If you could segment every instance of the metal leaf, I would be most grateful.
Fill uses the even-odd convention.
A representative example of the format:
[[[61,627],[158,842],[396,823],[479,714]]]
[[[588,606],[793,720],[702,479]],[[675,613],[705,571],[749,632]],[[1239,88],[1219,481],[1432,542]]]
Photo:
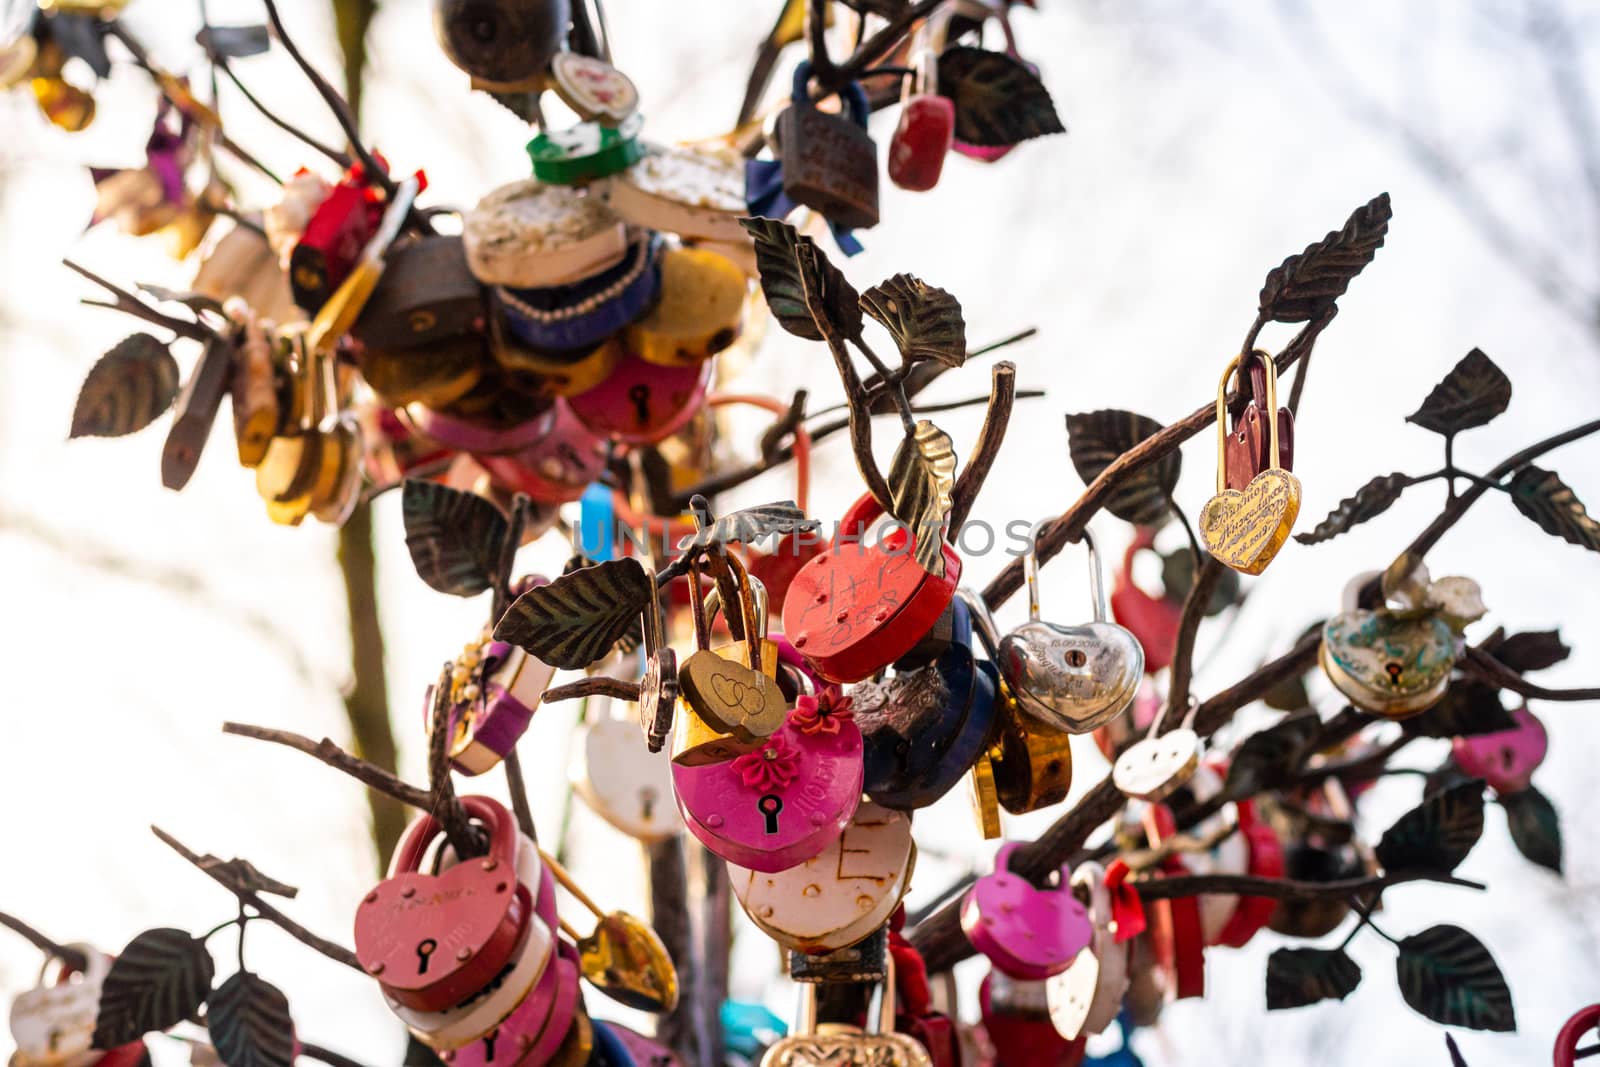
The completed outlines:
[[[1484,682],[1459,677],[1453,680],[1441,701],[1422,713],[1403,720],[1402,730],[1411,736],[1431,738],[1448,738],[1474,736],[1514,729],[1517,722],[1504,707],[1496,688]]]
[[[1162,429],[1162,425],[1154,420],[1129,411],[1107,409],[1092,412],[1066,415],[1070,458],[1079,476],[1087,486],[1122,454]],[[1166,518],[1170,508],[1170,497],[1176,486],[1181,469],[1181,453],[1175,449],[1167,455],[1121,481],[1105,501],[1105,508],[1118,517],[1137,525],[1157,525]]]
[[[1194,582],[1195,560],[1189,546],[1185,544],[1161,555],[1163,592],[1166,599],[1183,603],[1187,598]],[[1220,572],[1204,611],[1204,617],[1213,617],[1242,601],[1242,583],[1238,572],[1226,567]],[[1203,555],[1210,555],[1202,548]]]
[[[491,587],[495,580],[501,549],[509,528],[506,518],[495,505],[482,497],[429,481],[408,479],[402,489],[402,512],[406,533],[406,543],[419,576],[432,588],[450,595],[473,596]]]
[[[813,531],[821,525],[818,521],[806,518],[803,511],[792,501],[782,501],[740,510],[721,517],[710,525],[683,539],[678,546],[679,551],[685,553],[718,544],[740,543],[753,544],[773,535],[784,535],[798,530]]]
[[[1225,797],[1234,798],[1249,796],[1267,789],[1275,789],[1291,780],[1314,750],[1321,720],[1314,710],[1306,708],[1287,716],[1268,728],[1250,735],[1236,749],[1230,761],[1224,791]]]
[[[1600,551],[1600,523],[1588,514],[1584,505],[1556,473],[1533,466],[1528,466],[1518,471],[1509,486],[1513,502],[1519,512],[1531,519],[1545,532],[1591,551]]]
[[[1400,472],[1377,476],[1364,485],[1352,496],[1344,499],[1320,522],[1309,532],[1294,535],[1299,543],[1309,545],[1328,541],[1377,516],[1389,509],[1412,483],[1410,476]]]
[[[1521,673],[1545,669],[1565,660],[1570,656],[1572,649],[1561,641],[1559,630],[1525,632],[1509,635],[1489,650],[1495,659],[1512,670]]]
[[[212,1043],[225,1067],[290,1067],[295,1057],[295,1031],[285,994],[258,975],[241,970],[226,981],[208,999],[206,1020]]]
[[[178,392],[180,375],[177,363],[165,345],[149,334],[136,333],[121,341],[98,360],[87,376],[76,401],[69,437],[74,438],[89,436],[112,437],[133,433],[145,427],[170,408]]]
[[[139,283],[138,288],[153,299],[161,303],[179,303],[194,312],[208,311],[220,315],[225,314],[222,303],[212,296],[198,292],[177,290],[149,283]]]
[[[196,34],[196,41],[209,57],[226,59],[243,58],[266,53],[270,47],[270,33],[267,26],[246,24],[231,26],[205,26]]]
[[[824,340],[815,318],[820,314],[842,338],[859,338],[863,323],[858,293],[812,240],[781,220],[747,216],[738,220],[754,241],[758,271],[764,295],[774,316],[786,331],[808,340]]]
[[[1389,195],[1384,192],[1355,211],[1341,230],[1332,232],[1300,253],[1289,257],[1267,275],[1259,299],[1260,313],[1271,321],[1291,323],[1312,320],[1332,307],[1353,279],[1373,258],[1384,242],[1392,212]]]
[[[1508,407],[1512,394],[1512,382],[1497,365],[1479,349],[1473,348],[1433,389],[1416,412],[1405,420],[1433,432],[1448,436],[1489,423]]]
[[[952,100],[955,110],[954,138],[967,144],[989,147],[1009,146],[1036,137],[1065,132],[1049,93],[1037,76],[1022,62],[1006,54],[973,47],[961,46],[947,48],[938,58],[937,79],[939,93]]]
[[[548,664],[565,669],[580,669],[603,657],[637,620],[655,593],[654,584],[638,560],[628,557],[579,569],[522,595],[510,606],[495,627],[495,639],[518,645]]]
[[[1530,861],[1560,874],[1563,869],[1563,846],[1559,815],[1550,800],[1534,787],[1530,786],[1520,792],[1499,796],[1499,802],[1506,812],[1509,832],[1515,846]]]
[[[104,42],[108,31],[106,22],[99,17],[99,13],[75,14],[57,12],[50,15],[47,22],[49,38],[60,50],[64,57],[80,59],[87,64],[99,79],[109,78],[113,70]]]
[[[1445,1033],[1445,1038],[1447,1049],[1450,1055],[1452,1067],[1469,1067],[1461,1053],[1459,1048],[1451,1034]]]
[[[860,302],[863,310],[888,329],[895,341],[905,363],[933,360],[950,367],[960,367],[966,359],[966,340],[960,303],[950,293],[908,274],[900,273],[861,294]]]
[[[148,1032],[166,1030],[194,1014],[208,997],[215,968],[203,942],[176,928],[155,928],[137,934],[114,960],[102,986],[92,1047],[107,1050],[130,1043]]]
[[[1510,991],[1492,955],[1473,935],[1459,927],[1443,923],[1401,940],[1396,966],[1398,986],[1407,1004],[1429,1019],[1445,1025],[1504,1032],[1515,1031],[1516,1025]]]
[[[1342,1000],[1358,986],[1362,976],[1360,968],[1342,949],[1294,948],[1279,948],[1269,956],[1266,973],[1266,995],[1268,1011],[1304,1006],[1328,999]]]
[[[919,420],[912,435],[903,440],[896,452],[887,475],[892,497],[892,515],[912,532],[913,538],[913,555],[927,573],[943,576],[944,524],[952,505],[951,499],[957,462],[951,438],[928,420]]]
[[[1448,874],[1464,859],[1481,836],[1483,825],[1483,781],[1473,779],[1428,797],[1418,806],[1398,819],[1382,836],[1374,852],[1385,872],[1418,871],[1434,874]]]

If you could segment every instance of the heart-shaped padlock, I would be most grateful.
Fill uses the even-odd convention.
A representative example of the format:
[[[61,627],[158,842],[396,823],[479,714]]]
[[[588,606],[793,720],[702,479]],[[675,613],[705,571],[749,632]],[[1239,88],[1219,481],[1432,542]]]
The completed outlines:
[[[846,513],[829,549],[807,563],[795,577],[783,607],[784,632],[820,677],[844,684],[860,681],[907,654],[938,619],[953,598],[961,573],[961,559],[949,545],[942,545],[943,575],[927,573],[912,554],[913,543],[904,527],[895,529],[870,546],[863,541],[864,530],[883,515],[882,508],[870,494],[864,494]]]
[[[1452,749],[1455,761],[1462,771],[1469,776],[1483,778],[1496,793],[1502,795],[1520,792],[1528,788],[1533,773],[1544,761],[1548,748],[1548,734],[1539,719],[1524,705],[1512,712],[1518,725],[1513,729],[1480,735],[1454,738]]]
[[[542,863],[536,842],[519,833],[517,851],[517,883],[536,901],[533,915],[526,924],[523,938],[511,960],[487,986],[457,1005],[437,1012],[419,1011],[386,997],[387,1006],[421,1042],[436,1050],[465,1049],[476,1044],[492,1059],[497,1030],[506,1027],[551,974],[558,921],[553,873]],[[444,847],[438,862],[442,870],[460,864],[452,848]],[[469,1058],[478,1054],[468,1049]]]
[[[647,362],[630,353],[625,353],[602,383],[568,399],[574,415],[593,432],[632,445],[654,444],[675,433],[703,408],[715,361],[707,360],[696,364],[667,366]]]
[[[512,958],[533,910],[530,892],[518,885],[516,866],[518,835],[509,811],[488,797],[463,797],[460,803],[488,829],[491,852],[485,857],[457,865],[437,876],[420,873],[425,847],[443,831],[431,814],[415,820],[398,847],[391,875],[369,892],[357,909],[354,929],[357,957],[366,973],[378,979],[387,995],[405,1007],[434,1012],[450,1008],[486,987]]]
[[[1233,831],[1239,819],[1233,803],[1218,803],[1223,788],[1225,771],[1207,761],[1198,767],[1181,794],[1185,806],[1196,805],[1207,811],[1216,806],[1216,812],[1182,832],[1188,844],[1170,861],[1182,867],[1184,873],[1196,875],[1245,875],[1250,867],[1250,846],[1244,834]],[[1238,910],[1239,898],[1232,894],[1207,893],[1199,896],[1198,904],[1201,933],[1206,944],[1216,944]],[[1179,797],[1173,797],[1170,805],[1157,812],[1163,838],[1173,836],[1177,829],[1171,809],[1178,805]]]
[[[1125,552],[1121,565],[1114,577],[1112,591],[1109,601],[1112,617],[1135,635],[1144,653],[1144,668],[1151,675],[1170,665],[1184,606],[1180,599],[1152,595],[1136,584],[1133,572],[1134,560],[1141,551],[1154,551],[1155,529],[1148,527],[1139,527]]]
[[[1574,1067],[1580,1056],[1580,1043],[1587,1037],[1593,1035],[1600,1026],[1600,1004],[1594,1004],[1579,1010],[1562,1027],[1555,1040],[1553,1054],[1553,1067]]]
[[[652,752],[640,744],[638,725],[629,719],[591,714],[591,721],[584,727],[570,776],[573,789],[591,809],[619,831],[648,844],[672,838],[683,832],[684,824],[675,804],[671,801],[672,783],[669,758],[663,751]]]
[[[730,761],[696,767],[673,765],[674,792],[689,829],[710,851],[737,865],[761,872],[779,872],[820,854],[849,824],[862,796],[862,739],[846,699],[826,690],[821,697],[802,697],[781,728],[758,748]]]
[[[955,108],[953,99],[938,92],[938,64],[944,45],[952,9],[943,4],[917,28],[911,45],[914,69],[903,90],[900,118],[887,150],[887,170],[890,178],[899,187],[913,191],[928,191],[938,183],[944,161],[952,145],[955,121]]]
[[[1267,422],[1274,417],[1266,408],[1267,375],[1275,370],[1271,356],[1258,348],[1243,358],[1251,391],[1247,401],[1242,394],[1233,409],[1234,425],[1228,435],[1225,450],[1226,485],[1228,489],[1244,490],[1251,480],[1267,468],[1276,465],[1286,471],[1292,470],[1294,415],[1287,407],[1276,408],[1277,463],[1273,463],[1268,449],[1271,438]]]
[[[1335,687],[1361,709],[1389,718],[1404,718],[1432,707],[1444,696],[1458,654],[1456,636],[1444,619],[1432,614],[1409,618],[1382,609],[1349,611],[1331,618],[1324,626],[1319,654],[1321,666]]]
[[[1202,541],[1213,557],[1242,574],[1258,575],[1264,571],[1289,537],[1300,508],[1301,487],[1297,478],[1279,465],[1280,446],[1277,419],[1269,420],[1268,447],[1269,466],[1254,476],[1242,490],[1228,488],[1226,476],[1226,395],[1228,382],[1241,365],[1241,357],[1234,357],[1225,369],[1217,387],[1216,415],[1218,438],[1217,492],[1203,507],[1198,524]],[[1269,358],[1264,361],[1266,380],[1266,405],[1270,410],[1277,410],[1275,362]]]
[[[558,942],[555,954],[541,979],[513,1013],[494,1030],[479,1040],[461,1048],[440,1050],[440,1058],[451,1067],[494,1067],[498,1064],[550,1064],[567,1039],[581,1007],[581,995],[577,951],[564,942]]]
[[[909,886],[916,859],[910,817],[863,799],[847,826],[818,855],[780,872],[761,872],[731,865],[729,872],[730,887],[748,916],[757,927],[787,949],[815,954],[830,952],[862,941],[889,920]]]
[[[1135,696],[1144,671],[1144,652],[1137,638],[1128,630],[1108,620],[1099,560],[1091,535],[1085,530],[1083,538],[1088,548],[1094,620],[1086,625],[1068,626],[1040,621],[1036,558],[1031,541],[1025,557],[1030,620],[1008,634],[999,645],[999,668],[1021,708],[1050,727],[1074,733],[1088,733],[1123,712]]]
[[[1174,729],[1161,732],[1169,706],[1163,702],[1146,736],[1123,749],[1113,763],[1112,780],[1118,789],[1130,797],[1155,802],[1165,799],[1188,782],[1198,768],[1204,744],[1193,727],[1199,704],[1191,697],[1190,708],[1181,725]]]
[[[1046,980],[1046,999],[1051,1021],[1059,1035],[1069,1040],[1088,1034],[1101,1034],[1116,1018],[1128,985],[1128,945],[1117,940],[1110,893],[1105,881],[1106,872],[1099,864],[1091,861],[1081,865],[1074,871],[1071,885],[1079,900],[1086,905],[1093,928],[1092,939],[1088,949],[1078,954],[1068,969]]]
[[[51,961],[47,959],[35,987],[20,994],[11,1002],[9,1022],[16,1049],[11,1062],[17,1067],[87,1067],[102,1056],[92,1048],[101,990],[112,963],[111,957],[87,944],[75,943],[69,946],[85,958],[87,966],[81,973],[62,966],[52,981],[48,973]]]
[[[963,899],[960,915],[962,928],[974,946],[998,968],[1014,978],[1040,980],[1065,970],[1077,954],[1092,941],[1093,930],[1085,906],[1074,897],[1070,885],[1070,868],[1061,869],[1059,886],[1040,890],[1009,870],[1010,857],[1018,846],[1010,842],[1000,847],[993,872],[977,880]]]
[[[452,679],[448,751],[455,771],[471,776],[481,774],[495,767],[511,752],[527,728],[556,669],[518,647],[492,640],[487,632],[468,646],[457,660]],[[425,709],[433,708],[433,690],[430,686],[425,697]]]

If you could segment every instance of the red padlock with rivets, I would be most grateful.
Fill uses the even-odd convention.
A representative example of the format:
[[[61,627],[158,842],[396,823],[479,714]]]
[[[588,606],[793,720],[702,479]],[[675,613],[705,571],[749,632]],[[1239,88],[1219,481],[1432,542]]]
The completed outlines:
[[[944,43],[951,9],[945,5],[921,24],[913,41],[914,71],[907,84],[898,125],[889,146],[887,157],[887,173],[897,186],[912,191],[930,191],[939,181],[945,157],[952,147],[955,123],[954,100],[938,92],[938,62]]]
[[[386,994],[401,1005],[423,1011],[438,1011],[457,1005],[490,985],[516,952],[533,909],[527,888],[519,885],[517,866],[518,830],[510,813],[492,798],[473,796],[460,799],[467,812],[489,834],[489,854],[454,865],[436,876],[420,872],[429,846],[444,830],[430,814],[413,821],[400,843],[388,877],[367,894],[357,909],[354,931],[357,958],[367,974],[379,980]]]

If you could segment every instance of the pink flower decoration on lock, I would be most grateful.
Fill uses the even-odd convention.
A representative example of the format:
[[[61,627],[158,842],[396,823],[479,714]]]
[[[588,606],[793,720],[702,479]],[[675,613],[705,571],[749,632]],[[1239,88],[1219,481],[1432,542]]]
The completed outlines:
[[[829,686],[816,696],[803,695],[798,698],[789,718],[797,730],[806,735],[837,734],[842,722],[853,721],[853,699],[842,694],[837,687]]]
[[[800,765],[800,753],[780,734],[774,734],[761,748],[741,756],[733,761],[732,768],[746,788],[764,791],[774,791],[786,787],[798,776]]]

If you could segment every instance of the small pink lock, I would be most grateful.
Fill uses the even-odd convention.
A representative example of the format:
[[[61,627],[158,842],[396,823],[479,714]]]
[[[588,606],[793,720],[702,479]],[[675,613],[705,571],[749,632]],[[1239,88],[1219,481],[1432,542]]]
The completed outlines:
[[[568,399],[571,412],[593,433],[629,444],[654,444],[676,432],[703,408],[714,368],[714,359],[684,366],[666,366],[650,363],[631,353],[624,355],[608,377],[594,388]]]
[[[476,699],[451,706],[449,752],[454,770],[472,777],[490,770],[510,753],[527,728],[556,669],[521,649],[503,642],[491,641],[484,646]],[[424,699],[425,715],[432,710],[433,688],[429,686]]]
[[[979,879],[963,898],[960,916],[962,926],[973,946],[1009,977],[1038,981],[1062,972],[1093,939],[1093,927],[1084,905],[1072,894],[1069,868],[1063,867],[1057,887],[1039,890],[1009,868],[1010,857],[1018,846],[1010,842],[999,849],[994,872]]]
[[[698,767],[672,766],[675,796],[690,830],[710,851],[737,866],[768,873],[785,870],[820,854],[849,824],[861,800],[863,772],[863,738],[848,709],[820,716],[805,713],[817,700],[803,697],[784,723],[759,749],[735,759]]]
[[[475,457],[497,484],[513,492],[523,492],[536,501],[560,504],[578,500],[587,487],[603,475],[606,468],[607,448],[603,439],[588,430],[571,411],[564,399],[557,398],[553,408],[553,424],[545,436],[520,451],[502,454],[480,454]]]
[[[1545,759],[1548,748],[1548,735],[1542,723],[1525,705],[1511,712],[1518,725],[1512,729],[1483,735],[1454,738],[1453,752],[1456,763],[1465,774],[1484,779],[1497,794],[1517,793],[1529,787],[1532,775]]]
[[[412,403],[400,411],[411,429],[429,439],[454,450],[479,454],[514,452],[528,447],[547,436],[554,423],[553,411],[548,409],[515,425],[501,428],[493,427],[430,409],[419,403]]]

